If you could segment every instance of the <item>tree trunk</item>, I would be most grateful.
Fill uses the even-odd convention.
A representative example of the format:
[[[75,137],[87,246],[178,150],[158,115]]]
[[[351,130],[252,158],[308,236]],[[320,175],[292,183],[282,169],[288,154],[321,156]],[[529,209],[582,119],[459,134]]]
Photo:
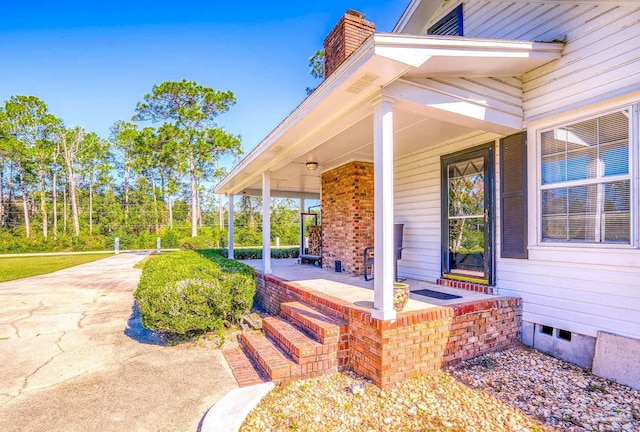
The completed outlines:
[[[127,162],[125,158],[124,165],[124,181],[123,185],[124,189],[124,198],[125,202],[124,203],[125,209],[124,216],[126,221],[128,220],[129,210],[129,187],[130,169],[127,165]]]
[[[168,210],[169,226],[172,230],[173,226],[173,216],[172,207],[173,205],[172,196],[169,192],[168,197]]]
[[[191,236],[196,238],[198,229],[197,206],[198,196],[196,182],[196,170],[194,156],[193,152],[189,152],[189,157],[190,180],[191,194]]]
[[[57,240],[58,227],[57,208],[57,174],[54,170],[52,177],[52,189],[53,211],[53,237]]]
[[[66,234],[67,231],[67,224],[68,217],[67,206],[67,186],[66,184],[63,190],[63,229]]]
[[[46,196],[44,176],[44,166],[41,160],[38,164],[38,172],[40,192],[40,205],[42,216],[42,229],[45,240],[48,238],[48,222],[46,204]]]
[[[93,173],[90,174],[89,187],[89,232],[91,236],[93,232]]]
[[[197,221],[198,227],[202,227],[201,203],[201,193],[199,185],[199,183],[196,187],[197,194],[197,198],[196,202],[197,206]]]
[[[152,186],[152,192],[153,200],[154,212],[155,228],[155,232],[158,233],[159,231],[159,220],[157,199],[156,192],[155,178],[153,175],[151,180]]]
[[[22,167],[19,167],[19,181],[22,194],[24,221],[26,233],[26,238],[30,238],[30,225],[29,216],[28,199],[26,187],[24,182],[23,169]]]
[[[76,188],[74,171],[72,163],[67,163],[67,168],[69,179],[69,198],[71,205],[72,219],[74,231],[74,236],[78,238],[80,233],[79,222],[79,217],[77,201],[76,194]]]

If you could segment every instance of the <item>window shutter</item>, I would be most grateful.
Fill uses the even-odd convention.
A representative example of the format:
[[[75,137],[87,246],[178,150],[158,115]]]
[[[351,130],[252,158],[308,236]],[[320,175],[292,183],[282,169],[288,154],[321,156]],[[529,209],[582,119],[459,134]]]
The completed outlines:
[[[501,242],[501,258],[527,259],[527,201],[526,134],[523,132],[501,139],[500,144],[500,176]]]

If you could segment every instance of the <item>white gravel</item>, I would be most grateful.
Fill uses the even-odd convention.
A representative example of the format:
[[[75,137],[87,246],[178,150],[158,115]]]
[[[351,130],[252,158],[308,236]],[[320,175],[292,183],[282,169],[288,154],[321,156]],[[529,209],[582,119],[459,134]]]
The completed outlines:
[[[640,431],[640,392],[626,386],[592,375],[590,371],[551,357],[529,348],[521,347],[488,354],[467,361],[449,370],[450,374],[473,389],[482,390],[494,396],[506,404],[521,411],[540,422],[563,431]]]
[[[240,431],[274,432],[279,431],[480,431],[640,431],[640,392],[592,375],[588,371],[523,346],[478,357],[449,369],[408,379],[388,389],[381,390],[369,381],[352,373],[337,374],[292,383],[280,386],[263,400],[247,418]]]

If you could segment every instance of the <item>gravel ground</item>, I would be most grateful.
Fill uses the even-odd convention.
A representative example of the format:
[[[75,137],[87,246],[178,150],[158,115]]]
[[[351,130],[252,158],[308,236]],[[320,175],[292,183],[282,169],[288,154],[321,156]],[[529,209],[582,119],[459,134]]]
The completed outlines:
[[[279,387],[266,397],[246,419],[241,431],[381,431],[595,431],[640,431],[640,392],[594,376],[582,369],[523,347],[519,347],[498,353],[491,353],[463,363],[447,371],[440,371],[408,379],[389,389],[381,390],[369,381],[352,373],[337,374],[292,383]]]
[[[630,388],[593,375],[587,370],[551,357],[526,347],[520,347],[489,354],[469,360],[448,371],[452,376],[471,387],[489,393],[508,405],[517,409],[540,422],[563,431],[640,431],[640,392]]]

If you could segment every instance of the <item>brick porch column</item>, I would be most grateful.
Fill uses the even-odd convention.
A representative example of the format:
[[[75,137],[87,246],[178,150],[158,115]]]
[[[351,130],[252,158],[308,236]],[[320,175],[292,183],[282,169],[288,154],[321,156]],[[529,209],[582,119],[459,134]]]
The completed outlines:
[[[272,274],[271,263],[270,230],[270,180],[271,180],[269,171],[262,174],[262,197],[263,201],[262,216],[262,268],[263,274]]]
[[[228,197],[228,257],[230,259],[234,259],[234,194],[229,194]]]
[[[375,249],[374,266],[375,270],[374,287],[374,306],[371,317],[385,321],[395,320],[396,315],[393,305],[394,263],[394,212],[393,183],[394,179],[393,166],[393,99],[382,95],[373,102],[373,115],[374,179],[374,245]]]

